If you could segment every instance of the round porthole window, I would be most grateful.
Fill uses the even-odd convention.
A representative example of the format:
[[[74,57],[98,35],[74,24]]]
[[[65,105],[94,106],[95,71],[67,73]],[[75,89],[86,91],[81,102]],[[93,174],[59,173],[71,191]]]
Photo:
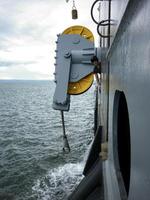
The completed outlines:
[[[130,137],[130,131],[129,116],[126,98],[124,92],[120,91],[116,91],[114,100],[113,115],[113,141],[114,153],[114,157],[116,172],[119,183],[119,186],[122,193],[126,192],[126,196],[128,196],[130,183],[130,178],[131,160],[131,156]]]

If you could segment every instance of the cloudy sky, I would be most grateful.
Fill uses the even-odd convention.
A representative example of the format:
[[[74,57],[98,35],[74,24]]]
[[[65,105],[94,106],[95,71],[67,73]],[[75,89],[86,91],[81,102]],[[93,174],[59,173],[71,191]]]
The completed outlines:
[[[93,0],[76,0],[76,6],[78,10],[79,14],[79,20],[72,20],[71,17],[72,0],[70,0],[67,4],[65,0],[0,0],[0,79],[53,79],[54,65],[55,47],[56,34],[63,32],[63,30],[70,26],[75,25],[83,25],[89,27],[95,34],[96,26],[92,21],[90,15],[90,8]]]

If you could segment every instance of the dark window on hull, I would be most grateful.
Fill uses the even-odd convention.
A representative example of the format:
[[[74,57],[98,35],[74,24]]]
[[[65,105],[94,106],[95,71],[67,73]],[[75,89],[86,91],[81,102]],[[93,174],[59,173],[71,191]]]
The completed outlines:
[[[128,197],[130,182],[130,178],[131,158],[130,139],[130,130],[129,119],[127,103],[124,93],[120,91],[116,91],[115,95],[113,113],[113,134],[114,141],[113,139],[114,151],[114,158],[117,175],[121,192],[122,193],[124,193],[125,192]]]

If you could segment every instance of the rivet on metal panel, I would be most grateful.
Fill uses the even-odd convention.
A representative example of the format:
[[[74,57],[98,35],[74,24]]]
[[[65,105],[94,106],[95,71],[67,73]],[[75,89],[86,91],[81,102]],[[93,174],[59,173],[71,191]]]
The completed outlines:
[[[72,55],[68,52],[64,54],[65,59],[66,58],[68,58]]]

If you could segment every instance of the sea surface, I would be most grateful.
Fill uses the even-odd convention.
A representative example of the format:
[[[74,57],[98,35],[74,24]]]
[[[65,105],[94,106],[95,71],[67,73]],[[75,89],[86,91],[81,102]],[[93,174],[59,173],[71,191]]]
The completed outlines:
[[[85,160],[93,135],[93,126],[94,90],[94,85],[85,93],[81,95],[71,97],[71,107],[69,112],[65,112],[65,117],[66,131],[71,148],[71,152],[67,154],[62,151],[63,144],[62,137],[62,131],[60,111],[56,111],[52,109],[52,103],[55,84],[51,81],[0,81],[0,200],[65,200],[70,193],[71,193],[82,178],[82,171],[84,166]]]

